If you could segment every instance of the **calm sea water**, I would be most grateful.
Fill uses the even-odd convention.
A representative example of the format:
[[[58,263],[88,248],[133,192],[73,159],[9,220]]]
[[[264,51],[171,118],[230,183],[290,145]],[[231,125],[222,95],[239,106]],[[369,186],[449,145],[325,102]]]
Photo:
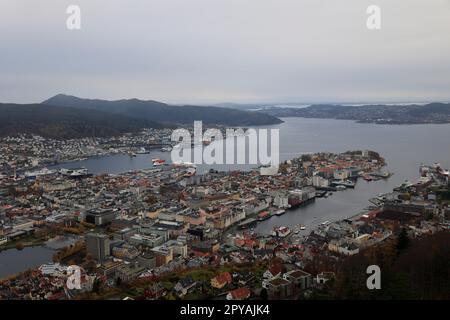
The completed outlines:
[[[11,249],[0,252],[0,279],[4,278],[10,275],[25,271],[28,269],[33,268],[39,266],[44,263],[51,262],[54,251],[50,249],[43,247],[27,247],[22,250]]]
[[[418,178],[419,164],[439,162],[446,168],[450,168],[450,124],[434,125],[390,125],[360,124],[352,121],[320,119],[286,118],[282,124],[269,127],[280,129],[280,160],[291,159],[305,153],[326,151],[341,152],[352,150],[370,149],[378,152],[386,159],[389,171],[395,173],[390,179],[371,182],[359,181],[354,190],[335,192],[331,197],[319,199],[307,206],[291,211],[279,217],[274,217],[259,224],[254,231],[268,234],[275,225],[293,226],[300,223],[307,226],[306,234],[312,228],[327,220],[332,221],[350,217],[360,212],[370,205],[369,199],[381,193],[390,191],[406,179],[414,181]],[[149,154],[142,155],[132,158],[126,155],[116,155],[60,165],[52,168],[72,168],[84,166],[92,173],[118,173],[152,167],[151,158],[160,158],[170,162],[170,153],[154,151]],[[0,278],[13,273],[25,270],[51,260],[52,251],[44,248],[36,247],[18,251],[14,249],[0,253]],[[221,170],[236,169],[248,169],[252,166],[210,166],[202,165],[197,168],[199,173],[212,168]]]

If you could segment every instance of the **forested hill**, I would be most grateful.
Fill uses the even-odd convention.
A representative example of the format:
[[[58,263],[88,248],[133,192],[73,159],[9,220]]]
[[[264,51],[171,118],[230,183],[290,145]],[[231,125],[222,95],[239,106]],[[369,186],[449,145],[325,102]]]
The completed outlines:
[[[268,125],[281,123],[282,121],[274,116],[256,112],[245,111],[227,108],[203,106],[194,106],[190,105],[176,106],[150,100],[126,99],[113,101],[94,99],[85,99],[67,95],[59,94],[43,102],[41,104],[63,107],[71,107],[83,109],[97,110],[110,113],[119,114],[134,118],[154,121],[162,123],[183,124],[192,124],[196,120],[200,120],[209,125],[247,126],[258,125]]]
[[[36,134],[46,137],[64,139],[94,136],[99,137],[116,135],[128,132],[135,132],[145,128],[160,128],[162,124],[147,120],[141,120],[120,115],[93,110],[85,110],[73,108],[64,108],[53,106],[38,104],[0,104],[0,136],[5,136],[19,134]]]
[[[423,105],[412,104],[408,105],[364,105],[360,106],[342,105],[332,105],[328,104],[320,105],[314,105],[304,108],[275,107],[262,109],[259,112],[279,117],[300,117],[309,118],[340,119],[353,120],[364,123],[397,124],[443,123],[450,123],[450,103],[432,103]]]

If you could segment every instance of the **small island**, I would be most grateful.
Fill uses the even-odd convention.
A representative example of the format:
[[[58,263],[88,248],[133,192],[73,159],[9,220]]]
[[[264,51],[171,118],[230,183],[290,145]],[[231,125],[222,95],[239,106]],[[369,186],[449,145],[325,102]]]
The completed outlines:
[[[327,119],[354,120],[361,123],[394,124],[433,124],[450,123],[450,103],[430,103],[423,105],[419,104],[397,105],[384,105],[380,104],[370,105],[342,105],[328,104],[314,105],[304,108],[280,107],[269,107],[258,111],[264,113],[277,117],[293,117],[316,118]]]

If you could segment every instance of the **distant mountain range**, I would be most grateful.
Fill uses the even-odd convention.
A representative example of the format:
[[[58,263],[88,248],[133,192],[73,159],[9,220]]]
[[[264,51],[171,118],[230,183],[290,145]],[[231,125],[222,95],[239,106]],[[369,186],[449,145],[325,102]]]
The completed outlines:
[[[259,113],[268,114],[277,117],[299,117],[310,118],[339,119],[354,120],[363,123],[396,124],[412,124],[435,123],[450,123],[450,103],[431,103],[423,105],[414,104],[406,105],[365,105],[361,106],[335,105],[328,104],[324,105],[314,105],[303,108],[285,108],[275,107],[259,110]]]
[[[297,117],[353,120],[364,123],[397,124],[450,123],[450,103],[433,103],[422,105],[367,105],[359,106],[324,104],[301,108],[295,107],[266,106],[262,108],[257,105],[244,105],[225,103],[220,106],[195,106],[189,105],[179,106],[171,105],[151,100],[147,101],[132,99],[111,101],[95,99],[85,99],[72,96],[59,94],[39,104],[0,104],[0,136],[13,135],[21,133],[36,134],[48,137],[64,139],[95,136],[100,137],[112,136],[129,132],[136,132],[146,128],[176,127],[176,125],[192,125],[195,120],[202,120],[205,125],[242,126],[271,125],[281,123],[280,117]],[[250,109],[259,111],[248,111]]]
[[[46,137],[66,139],[93,136],[102,137],[116,135],[129,132],[136,132],[146,128],[173,128],[178,124],[192,124],[196,120],[202,120],[205,125],[248,126],[277,124],[283,122],[277,118],[267,114],[216,107],[184,106],[173,106],[155,101],[145,101],[134,99],[113,101],[85,99],[59,94],[39,104],[0,104],[0,136],[13,135],[21,133],[30,134],[36,134]]]
[[[72,96],[59,94],[43,102],[41,104],[63,107],[71,107],[81,109],[88,109],[124,115],[133,118],[149,120],[164,124],[168,123],[173,124],[192,124],[196,120],[201,120],[204,124],[213,125],[244,126],[277,124],[283,122],[279,119],[270,115],[220,107],[198,106],[187,105],[179,106],[172,105],[150,100],[146,101],[135,99],[120,100],[112,101],[93,99],[84,99]]]

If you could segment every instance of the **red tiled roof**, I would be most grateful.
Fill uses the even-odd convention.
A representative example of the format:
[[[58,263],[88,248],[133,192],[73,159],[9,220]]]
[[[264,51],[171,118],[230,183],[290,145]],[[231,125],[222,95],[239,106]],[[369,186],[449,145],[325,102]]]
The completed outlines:
[[[272,265],[269,269],[269,271],[273,276],[277,276],[276,275],[282,272],[282,266],[278,264],[276,264]]]
[[[251,239],[247,239],[246,238],[245,243],[246,246],[251,248],[252,247],[255,245],[255,241]]]
[[[246,299],[250,297],[251,292],[248,288],[244,287],[230,291],[230,293],[231,295],[234,300],[239,300]]]
[[[222,284],[225,283],[231,283],[232,281],[232,277],[230,273],[228,272],[224,272],[215,277],[218,283]]]

